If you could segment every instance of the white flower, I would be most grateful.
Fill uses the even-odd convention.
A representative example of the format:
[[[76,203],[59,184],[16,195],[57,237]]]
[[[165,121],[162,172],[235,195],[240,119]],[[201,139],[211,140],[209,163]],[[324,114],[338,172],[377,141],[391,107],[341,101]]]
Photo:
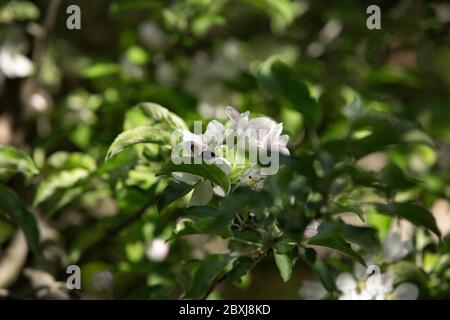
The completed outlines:
[[[382,244],[382,252],[384,259],[388,262],[396,261],[401,259],[406,256],[411,252],[412,248],[412,243],[410,240],[402,241],[400,233],[396,232],[392,232],[387,235]]]
[[[145,253],[146,257],[151,261],[158,262],[164,261],[166,258],[170,250],[170,246],[162,239],[156,238],[148,244]]]
[[[380,274],[377,266],[369,266],[367,274],[371,274],[365,279],[359,278],[349,273],[340,274],[336,280],[336,285],[342,293],[339,299],[342,300],[416,300],[419,292],[417,287],[410,283],[403,283],[394,288],[394,273],[388,273]],[[375,275],[370,272],[371,269],[377,269]]]
[[[246,127],[249,121],[249,113],[248,111],[241,114],[237,110],[230,106],[226,106],[226,112],[228,116],[232,122],[230,129],[237,134],[238,138],[244,136],[245,130]]]
[[[165,86],[173,86],[176,82],[178,78],[177,69],[170,63],[166,61],[161,61],[163,62],[158,63],[156,67],[155,75],[157,82]]]
[[[258,191],[262,190],[264,184],[265,176],[262,176],[261,172],[261,168],[257,166],[255,166],[246,170],[239,180],[239,185],[243,186],[247,186],[256,191]]]
[[[26,51],[26,44],[19,30],[13,29],[7,33],[6,38],[0,48],[0,73],[4,74],[8,78],[20,78],[29,76],[33,71],[33,64],[29,58],[24,54]]]
[[[236,133],[238,139],[247,139],[251,148],[260,148],[264,150],[269,150],[287,155],[291,154],[287,148],[288,139],[289,139],[288,135],[281,135],[283,128],[283,123],[278,123],[267,117],[260,117],[249,120],[249,112],[241,113],[229,105],[226,110],[229,117],[232,121],[231,130]]]
[[[396,300],[417,300],[419,294],[419,290],[418,289],[414,284],[408,283],[401,283],[401,284],[397,286],[393,292],[391,294],[390,298]]]
[[[202,137],[203,149],[204,150],[216,153],[217,152],[217,148],[221,146],[224,140],[225,128],[221,123],[215,120],[211,120],[208,124],[205,132]]]
[[[283,124],[278,122],[278,124],[274,121],[267,117],[259,117],[254,119],[250,120],[245,129],[245,135],[249,140],[250,146],[252,147],[256,146],[264,150],[269,150],[277,152],[282,154],[289,155],[289,150],[287,149],[287,145],[289,137],[286,135],[281,135],[283,128]]]
[[[305,280],[300,290],[299,291],[300,296],[304,299],[307,300],[320,300],[324,299],[327,295],[328,294],[326,290],[320,282],[318,281]]]
[[[138,36],[143,45],[152,50],[162,51],[167,48],[170,44],[170,39],[160,27],[156,24],[150,21],[147,21],[140,24],[138,28]]]
[[[213,120],[208,125],[204,134],[200,135],[194,134],[188,131],[183,132],[183,138],[181,144],[181,148],[184,156],[193,157],[201,157],[206,163],[214,165],[220,168],[227,176],[231,171],[231,164],[224,158],[218,156],[219,148],[222,144],[225,129],[223,125],[217,121]],[[229,192],[223,189],[197,175],[183,172],[173,172],[172,176],[177,180],[191,185],[196,184],[195,188],[190,201],[190,206],[207,204],[212,198],[214,194],[223,197]]]
[[[92,283],[94,287],[97,291],[102,291],[100,292],[108,291],[112,290],[113,286],[113,276],[111,272],[109,271],[99,271],[94,274],[92,279]]]

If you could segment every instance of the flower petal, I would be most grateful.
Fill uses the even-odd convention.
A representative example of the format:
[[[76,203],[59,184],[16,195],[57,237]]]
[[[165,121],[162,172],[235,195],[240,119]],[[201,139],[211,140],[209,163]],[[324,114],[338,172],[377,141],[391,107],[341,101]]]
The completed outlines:
[[[342,273],[337,277],[336,281],[336,285],[338,289],[344,293],[349,293],[356,289],[357,288],[357,284],[353,276],[349,273]]]
[[[395,261],[400,259],[407,255],[408,251],[406,247],[404,242],[402,242],[400,234],[397,232],[392,232],[387,235],[383,242],[382,247],[382,253],[384,258],[388,261]]]
[[[189,206],[200,206],[208,204],[210,200],[211,200],[213,196],[213,192],[211,183],[207,180],[202,180],[204,181],[199,182],[195,188],[190,200]]]
[[[234,108],[230,106],[227,106],[226,108],[226,112],[230,120],[238,120],[240,115],[240,113]]]
[[[198,176],[193,174],[181,172],[173,172],[172,175],[172,177],[179,181],[183,182],[190,185],[196,184],[196,183],[202,178]]]
[[[323,299],[327,296],[327,292],[321,283],[317,281],[305,280],[300,290],[299,291],[300,296],[306,300],[319,300]]]
[[[410,283],[401,283],[394,291],[394,295],[396,300],[417,300],[419,294],[419,290],[418,289],[414,284]]]

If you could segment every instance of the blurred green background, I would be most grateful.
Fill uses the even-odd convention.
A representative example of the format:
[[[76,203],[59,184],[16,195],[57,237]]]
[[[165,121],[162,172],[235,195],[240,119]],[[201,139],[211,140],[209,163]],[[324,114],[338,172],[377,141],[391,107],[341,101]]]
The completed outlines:
[[[88,170],[101,164],[110,144],[119,133],[141,123],[140,116],[127,111],[139,102],[150,101],[160,104],[182,117],[189,125],[195,120],[226,119],[225,106],[231,105],[242,111],[268,115],[283,123],[292,145],[301,145],[306,118],[286,100],[278,99],[262,86],[259,71],[263,63],[276,59],[281,60],[305,83],[322,108],[316,132],[323,144],[345,135],[348,128],[344,109],[357,97],[367,110],[385,112],[417,124],[432,140],[436,147],[406,146],[374,153],[359,162],[368,170],[377,172],[388,163],[393,163],[424,183],[404,194],[405,199],[420,199],[428,209],[441,199],[445,203],[440,232],[448,232],[450,187],[449,183],[450,153],[450,3],[443,1],[368,1],[208,0],[162,1],[127,0],[119,1],[35,1],[15,17],[10,18],[5,10],[0,13],[0,33],[3,38],[13,29],[21,30],[27,48],[25,52],[39,69],[29,78],[2,78],[0,93],[0,144],[13,145],[28,153],[44,173],[53,174],[64,161],[50,155],[59,151],[83,153],[64,169],[79,165]],[[206,252],[222,253],[227,248],[223,241],[206,237],[173,242],[167,262],[157,264],[149,263],[145,258],[146,242],[155,237],[167,237],[174,226],[173,214],[159,215],[154,206],[134,220],[129,215],[161,189],[148,165],[139,164],[132,157],[124,159],[130,168],[115,171],[116,178],[128,187],[113,187],[111,181],[95,181],[81,191],[69,182],[65,187],[79,194],[55,193],[49,201],[39,204],[38,214],[48,215],[49,232],[43,237],[50,242],[46,260],[30,257],[21,265],[28,268],[44,270],[58,281],[65,281],[65,264],[72,262],[82,265],[84,290],[77,294],[83,298],[112,296],[92,290],[89,278],[94,272],[108,270],[114,273],[114,298],[177,298],[181,292],[174,283],[179,265],[185,257],[203,257]],[[296,299],[303,280],[314,276],[301,261],[296,266],[293,278],[288,283],[283,282],[271,257],[267,257],[237,286],[224,286],[211,296],[217,298]],[[32,274],[20,271],[9,291],[20,297],[33,296]],[[13,176],[7,183],[26,203],[32,204],[35,191],[21,177]],[[368,30],[366,9],[372,3],[381,7],[381,30]],[[81,30],[68,30],[66,7],[76,3],[81,9]],[[4,250],[9,244],[15,229],[5,221],[0,221],[0,245]],[[125,230],[115,226],[117,217],[126,225]],[[148,158],[157,157],[149,147]],[[51,5],[59,6],[52,17]]]

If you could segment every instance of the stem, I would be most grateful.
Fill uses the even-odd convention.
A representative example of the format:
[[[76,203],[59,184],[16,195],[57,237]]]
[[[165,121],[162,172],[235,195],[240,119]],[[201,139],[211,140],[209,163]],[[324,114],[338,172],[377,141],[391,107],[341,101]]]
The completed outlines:
[[[230,273],[229,272],[217,278],[216,278],[211,286],[207,291],[203,297],[202,296],[201,300],[206,300],[206,299],[216,287],[225,281],[228,277]],[[261,250],[261,252],[257,258],[256,257],[255,262],[254,266],[260,262],[267,254],[269,252],[270,248],[262,252]]]
[[[50,32],[53,28],[56,21],[58,10],[61,4],[61,0],[51,0],[47,10],[45,18],[43,22],[42,29],[38,30],[35,36],[34,45],[32,56],[32,59],[35,65],[36,69],[36,75],[38,75],[41,67],[42,61],[46,48],[47,42]]]

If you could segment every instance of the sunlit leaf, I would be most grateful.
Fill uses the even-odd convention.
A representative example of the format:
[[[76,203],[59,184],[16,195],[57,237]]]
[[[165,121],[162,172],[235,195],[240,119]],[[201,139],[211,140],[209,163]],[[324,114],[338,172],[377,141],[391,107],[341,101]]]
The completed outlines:
[[[16,0],[12,0],[5,3],[0,9],[0,23],[10,23],[14,21],[18,21],[33,20],[38,19],[40,14],[39,9],[33,2],[29,1]]]
[[[131,146],[142,143],[150,143],[162,145],[166,144],[170,142],[170,137],[166,130],[156,126],[141,126],[136,128],[123,132],[117,136],[111,145],[107,153],[105,161],[107,161],[125,149]]]
[[[436,224],[436,220],[430,211],[420,205],[408,202],[402,203],[399,202],[395,203],[391,203],[387,204],[375,203],[374,205],[377,211],[380,213],[392,216],[396,216],[407,220],[417,226],[421,226],[425,227],[433,232],[440,237],[441,234]]]
[[[337,234],[333,235],[323,235],[319,233],[319,234],[307,240],[307,245],[313,245],[326,247],[331,248],[335,250],[364,265],[365,265],[364,259],[356,251],[352,249],[351,245],[341,236]]]
[[[0,180],[5,180],[16,173],[21,173],[28,179],[35,175],[39,173],[39,171],[34,162],[27,154],[20,150],[10,146],[0,145]]]
[[[137,105],[137,107],[144,111],[147,116],[157,121],[165,123],[173,129],[189,130],[184,120],[174,113],[169,111],[168,109],[158,104],[149,102],[145,102]]]
[[[282,254],[274,253],[274,258],[279,271],[282,278],[284,282],[287,282],[292,276],[293,271],[293,267],[292,262],[290,258],[287,254]]]
[[[80,168],[76,168],[74,169],[66,170],[55,173],[50,176],[41,182],[37,190],[34,200],[33,205],[36,206],[50,198],[53,194],[59,190],[74,187],[90,174],[88,170]]]

